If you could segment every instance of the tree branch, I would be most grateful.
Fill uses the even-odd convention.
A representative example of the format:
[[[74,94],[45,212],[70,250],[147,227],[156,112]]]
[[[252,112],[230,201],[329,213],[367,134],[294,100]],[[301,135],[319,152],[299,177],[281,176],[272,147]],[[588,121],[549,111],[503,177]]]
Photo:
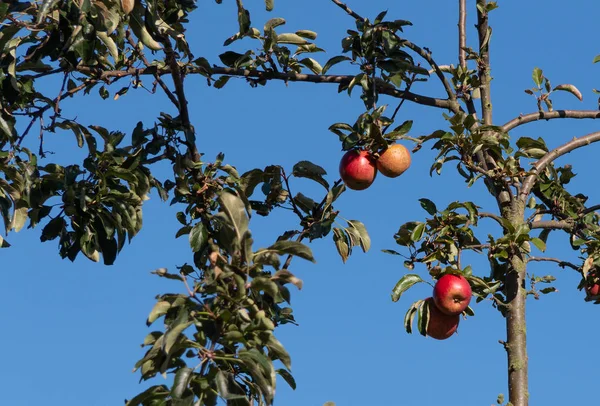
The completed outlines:
[[[175,89],[175,93],[177,97],[179,111],[181,120],[185,133],[186,144],[191,158],[194,162],[200,162],[201,156],[197,148],[195,141],[195,131],[191,123],[189,114],[188,103],[185,95],[184,84],[184,76],[179,65],[176,54],[172,47],[170,40],[168,38],[164,38],[161,42],[164,47],[167,62],[170,67],[171,74]]]
[[[600,205],[596,205],[589,207],[582,211],[582,216],[585,215],[586,215],[600,209]]]
[[[365,19],[358,14],[352,10],[345,4],[337,0],[332,0],[332,2],[339,6],[341,8],[348,14],[357,20],[364,21]]]
[[[483,13],[481,9],[485,9],[487,1],[485,0],[477,0],[477,16],[478,24],[477,24],[479,43],[480,52],[478,64],[478,74],[481,85],[480,87],[482,115],[483,121],[485,125],[491,125],[493,121],[492,118],[492,108],[490,90],[490,70],[489,43],[490,37],[487,12]]]
[[[574,227],[574,222],[569,219],[565,220],[552,220],[538,221],[534,221],[529,224],[530,229],[540,229],[555,230],[559,230],[572,231]]]
[[[431,52],[418,46],[407,40],[403,39],[403,44],[418,54],[427,61],[429,65],[433,68],[436,74],[444,87],[449,99],[453,101],[456,100],[456,95],[451,86],[449,82],[441,70],[438,65],[432,57]]]
[[[595,142],[600,141],[600,132],[595,132],[575,139],[549,152],[533,164],[533,168],[528,176],[524,180],[519,192],[519,196],[522,201],[526,200],[536,182],[538,173],[544,170],[548,165],[561,156],[571,152],[576,149],[583,147]]]
[[[179,110],[179,102],[175,96],[168,87],[159,75],[155,71],[153,75],[155,77],[156,83],[158,83],[163,90],[166,95],[174,106]],[[126,34],[126,38],[128,42],[137,53],[140,58],[146,67],[152,66],[141,49],[137,47],[133,39],[129,30],[127,30]]]
[[[352,75],[323,75],[290,73],[254,70],[238,69],[223,67],[212,67],[210,73],[217,75],[225,75],[249,78],[261,80],[279,80],[287,82],[334,83],[334,84],[349,83],[355,77]],[[404,98],[417,104],[440,108],[452,111],[456,111],[460,109],[459,103],[454,100],[435,98],[396,89],[393,85],[378,80],[378,89],[379,93],[398,98]],[[77,67],[77,71],[83,74],[93,76],[102,81],[108,81],[112,78],[119,78],[136,75],[154,75],[156,74],[160,76],[173,73],[171,67],[168,66],[163,68],[151,67],[141,69],[131,68],[123,70],[104,71],[100,73],[93,69],[88,67]],[[200,74],[205,75],[208,73],[203,68],[197,67],[179,67],[187,74]]]
[[[542,111],[523,115],[511,120],[503,125],[502,128],[505,133],[517,127],[532,122],[542,120],[548,120],[561,118],[582,119],[600,119],[600,111],[596,110],[555,110],[550,112]]]
[[[554,262],[558,264],[561,268],[569,267],[579,272],[580,269],[581,268],[572,263],[567,261],[563,261],[559,259],[555,258],[543,257],[529,257],[528,262]]]
[[[503,222],[504,219],[500,216],[492,213],[485,212],[481,212],[480,211],[479,216],[485,218],[490,218],[494,220],[500,225],[503,227],[504,227]]]
[[[465,52],[466,44],[466,0],[459,0],[459,19],[458,23],[459,47],[459,64],[463,69],[467,69],[466,56],[466,50]]]

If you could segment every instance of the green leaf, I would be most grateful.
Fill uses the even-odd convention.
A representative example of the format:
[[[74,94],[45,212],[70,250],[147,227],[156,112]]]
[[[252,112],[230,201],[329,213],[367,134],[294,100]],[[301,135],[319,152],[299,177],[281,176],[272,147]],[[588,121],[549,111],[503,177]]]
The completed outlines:
[[[236,195],[226,190],[219,194],[218,201],[219,201],[221,210],[229,221],[237,238],[238,242],[242,242],[242,237],[248,230],[248,226],[249,220],[244,202]]]
[[[289,370],[291,370],[291,358],[289,354],[280,341],[276,339],[274,335],[271,335],[266,345],[269,350],[269,355],[272,360],[279,359],[285,367]]]
[[[410,237],[411,241],[415,242],[419,241],[422,237],[424,233],[425,227],[425,223],[417,223],[413,231],[412,232]]]
[[[333,228],[333,239],[337,250],[344,263],[346,262],[351,252],[350,249],[350,243],[348,240],[347,234],[340,228]]]
[[[193,321],[188,321],[189,316],[188,311],[185,307],[181,307],[178,315],[176,319],[169,325],[167,330],[164,336],[164,347],[163,349],[166,354],[170,354],[171,350],[179,337],[182,333],[185,330],[193,324]]]
[[[284,240],[280,240],[275,243],[265,250],[275,251],[281,255],[285,254],[292,255],[299,257],[312,262],[316,262],[314,259],[311,249],[303,243],[296,241]],[[260,250],[256,253],[257,255],[264,250]]]
[[[305,39],[298,35],[293,33],[285,33],[283,34],[277,35],[276,42],[279,44],[303,45],[309,43]]]
[[[277,368],[276,373],[281,376],[290,387],[294,390],[296,389],[296,384],[295,380],[289,371],[288,371],[284,369],[278,369]]]
[[[193,369],[185,367],[180,369],[176,372],[173,384],[171,388],[170,394],[173,399],[181,399],[184,395],[184,393],[188,387],[193,377]]]
[[[351,61],[351,58],[350,58],[346,56],[335,56],[327,61],[321,72],[324,76],[328,70],[335,65],[341,62],[346,61]]]
[[[265,4],[267,12],[268,11],[272,11],[274,7],[274,0],[265,0]]]
[[[433,216],[437,213],[437,208],[435,204],[430,200],[425,198],[418,199],[423,209],[429,214]]]
[[[600,55],[598,55],[594,57],[593,62],[594,63],[600,62]]]
[[[419,333],[424,336],[427,336],[427,329],[429,321],[429,313],[430,315],[429,306],[433,306],[431,298],[424,301],[422,305],[418,309],[418,320],[417,322]]]
[[[419,301],[414,302],[408,310],[405,315],[404,320],[404,325],[405,329],[408,334],[412,334],[412,326],[414,318],[418,310],[422,305],[424,301],[422,300],[417,300]]]
[[[568,84],[562,84],[557,86],[552,90],[558,91],[556,90],[562,91],[566,91],[572,94],[577,97],[580,101],[584,101],[581,92],[574,85]]]
[[[543,72],[540,68],[536,67],[533,71],[532,76],[534,83],[539,87],[541,87],[544,77]]]
[[[19,232],[23,227],[28,217],[27,215],[28,211],[28,207],[21,207],[14,210],[11,224],[11,228],[15,230],[15,232]]]
[[[300,31],[296,31],[296,33],[297,35],[311,40],[315,40],[317,37],[317,33],[313,31],[307,30],[298,30]]]
[[[306,161],[301,161],[295,164],[292,171],[292,175],[297,177],[310,179],[320,184],[327,189],[329,189],[329,185],[327,181],[322,177],[328,173],[322,168],[322,167],[311,162],[304,160]]]
[[[305,58],[303,59],[298,61],[298,63],[305,66],[310,69],[313,73],[317,74],[317,75],[322,73],[322,68],[321,66],[315,59],[311,58]]]
[[[149,326],[160,317],[166,314],[169,309],[171,308],[171,304],[169,302],[165,301],[158,301],[153,308],[150,313],[147,319],[146,324],[148,326]]]
[[[203,250],[206,245],[208,241],[208,233],[205,226],[202,222],[198,222],[191,230],[189,234],[189,241],[193,252],[199,252]]]
[[[535,237],[534,237],[530,239],[530,242],[534,244],[540,251],[545,252],[546,248],[546,244],[545,243],[542,239]]]
[[[167,398],[170,392],[165,385],[157,385],[149,388],[144,391],[125,403],[125,406],[133,406],[150,405],[157,406],[160,404],[153,401]]]
[[[216,89],[220,89],[224,87],[227,82],[231,79],[231,76],[220,76],[213,84],[213,85]]]
[[[416,274],[407,274],[400,279],[397,283],[393,289],[392,294],[392,301],[397,302],[400,298],[402,294],[414,285],[421,282],[424,282],[420,276]]]
[[[362,249],[365,254],[370,248],[371,244],[371,240],[366,228],[363,223],[357,220],[348,220],[347,223],[358,232],[360,239],[359,243]]]
[[[286,20],[282,18],[274,18],[267,21],[264,26],[264,31],[265,33],[270,30],[277,27],[285,24]]]

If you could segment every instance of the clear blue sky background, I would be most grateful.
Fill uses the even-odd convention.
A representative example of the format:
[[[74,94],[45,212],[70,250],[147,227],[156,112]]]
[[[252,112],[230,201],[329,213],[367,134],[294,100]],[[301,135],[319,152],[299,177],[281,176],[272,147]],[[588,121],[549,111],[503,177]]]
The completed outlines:
[[[441,177],[427,175],[434,155],[426,147],[414,156],[412,169],[398,179],[379,178],[368,191],[345,193],[337,206],[344,218],[363,220],[374,242],[370,254],[355,253],[343,266],[329,237],[312,245],[318,264],[294,260],[292,270],[306,282],[302,292],[293,292],[292,303],[300,326],[282,326],[277,333],[292,355],[298,389],[294,392],[281,381],[275,404],[287,406],[318,406],[331,399],[339,406],[380,405],[432,406],[437,405],[477,406],[494,404],[498,393],[507,393],[505,352],[497,340],[505,339],[504,319],[487,301],[474,306],[477,316],[461,323],[459,334],[444,342],[405,333],[401,320],[412,301],[431,295],[428,285],[417,286],[396,303],[390,301],[391,288],[405,272],[401,259],[381,253],[381,249],[396,247],[392,236],[403,222],[425,218],[417,199],[426,196],[442,207],[454,200],[474,200],[491,212],[496,209],[481,185],[468,190],[448,166]],[[182,290],[178,283],[159,279],[148,272],[159,267],[171,268],[192,260],[186,238],[175,240],[177,208],[162,204],[155,195],[144,207],[144,230],[124,250],[113,267],[103,267],[80,256],[74,263],[59,258],[55,242],[39,244],[39,230],[26,230],[6,237],[13,247],[2,251],[2,270],[0,274],[2,369],[0,373],[1,405],[117,406],[149,385],[163,382],[160,377],[149,383],[138,384],[139,375],[130,371],[144,352],[139,345],[150,330],[144,324],[157,294]],[[240,172],[274,163],[288,167],[305,158],[323,166],[334,182],[341,153],[338,139],[326,129],[334,122],[353,122],[364,106],[358,97],[337,94],[335,85],[273,83],[253,90],[242,79],[232,80],[222,91],[207,87],[205,78],[187,78],[191,114],[198,133],[198,147],[211,160],[220,150]],[[554,84],[574,83],[584,94],[583,104],[567,93],[554,96],[555,108],[597,109],[597,100],[591,89],[600,86],[600,68],[591,61],[600,50],[590,38],[600,7],[587,2],[550,1],[500,2],[500,8],[491,14],[494,118],[499,125],[521,113],[536,111],[535,101],[522,90],[532,85],[531,71],[539,65]],[[584,293],[577,291],[578,274],[550,265],[531,265],[530,272],[556,275],[559,292],[527,303],[531,405],[590,404],[596,383],[593,343],[600,334],[597,307],[583,301]],[[371,17],[388,8],[390,18],[408,19],[414,23],[405,33],[415,43],[431,48],[439,64],[457,63],[457,1],[397,2],[375,0],[349,3],[358,13]],[[137,89],[116,101],[92,95],[62,102],[64,113],[86,124],[101,124],[130,133],[139,119],[150,126],[161,110],[175,114],[165,97]],[[263,2],[250,2],[254,26],[261,27],[268,18],[280,16],[287,18],[286,31],[309,29],[319,32],[318,44],[328,52],[315,56],[322,63],[340,52],[340,41],[354,21],[329,1],[280,1],[271,15],[263,12]],[[234,2],[220,5],[204,0],[192,15],[188,37],[194,53],[217,64],[223,41],[237,30]],[[598,129],[598,122],[556,121],[532,124],[519,129],[510,136],[544,136],[551,147]],[[561,163],[572,162],[578,176],[572,183],[572,191],[587,191],[593,204],[600,203],[596,173],[599,144],[560,159]],[[294,226],[294,218],[284,211],[266,219],[255,216],[251,222],[257,246],[268,245],[283,230]],[[414,119],[413,135],[426,134],[444,126],[440,111],[406,104],[398,120]],[[57,152],[49,158],[63,162],[81,156],[70,133],[47,134],[46,149]],[[568,239],[555,235],[548,246],[552,256],[574,259],[576,254],[565,245]],[[438,82],[415,86],[416,93],[444,96]],[[469,45],[475,47],[474,1],[469,1]],[[474,272],[483,276],[489,272],[485,258],[471,257]],[[296,181],[292,189],[309,194],[319,191],[306,182]],[[500,231],[484,220],[480,228],[480,236]],[[352,73],[348,65],[338,66],[331,73]],[[45,88],[58,93],[60,83],[48,82]],[[29,138],[35,146],[35,130]]]

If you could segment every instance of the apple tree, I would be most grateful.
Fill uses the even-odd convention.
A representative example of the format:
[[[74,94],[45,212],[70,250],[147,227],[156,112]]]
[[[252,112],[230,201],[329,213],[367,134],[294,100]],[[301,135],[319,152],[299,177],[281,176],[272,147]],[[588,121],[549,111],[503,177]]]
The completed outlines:
[[[170,384],[157,384],[130,398],[126,405],[215,405],[221,398],[229,405],[273,404],[278,376],[290,386],[297,385],[290,371],[291,357],[277,337],[277,326],[296,322],[290,304],[291,292],[303,283],[290,269],[314,260],[309,242],[327,237],[345,262],[355,249],[370,250],[370,237],[362,222],[342,218],[335,205],[348,189],[364,189],[376,180],[376,173],[398,177],[410,166],[412,152],[428,146],[438,153],[429,175],[454,170],[464,178],[467,187],[482,184],[497,204],[485,210],[478,202],[458,200],[443,208],[425,197],[419,200],[427,216],[401,225],[394,237],[400,248],[386,253],[403,257],[406,273],[391,290],[394,302],[408,289],[428,279],[436,283],[436,295],[406,306],[405,328],[412,333],[415,319],[418,332],[441,340],[452,336],[462,316],[474,316],[469,301],[489,301],[505,318],[509,405],[522,406],[529,404],[525,309],[527,299],[553,292],[554,276],[529,276],[526,265],[533,261],[546,261],[578,271],[589,301],[600,303],[600,232],[598,206],[588,206],[586,195],[568,190],[573,168],[555,165],[556,158],[600,140],[600,132],[579,136],[552,150],[541,137],[510,137],[513,129],[540,120],[599,118],[598,110],[555,110],[552,100],[554,92],[568,92],[581,101],[582,93],[571,83],[554,86],[539,67],[532,71],[533,86],[525,91],[534,98],[534,111],[500,124],[493,120],[490,55],[493,50],[490,21],[497,4],[489,0],[458,1],[457,61],[437,61],[428,46],[411,42],[408,29],[412,22],[361,6],[361,14],[338,0],[331,0],[348,18],[348,31],[340,34],[342,47],[323,59],[315,32],[308,29],[287,33],[284,18],[275,16],[259,26],[251,18],[251,10],[240,0],[236,0],[238,30],[225,40],[222,54],[193,56],[185,31],[196,5],[192,0],[47,0],[1,2],[0,14],[0,207],[6,233],[38,227],[41,241],[57,244],[60,257],[75,261],[78,256],[112,265],[130,240],[142,230],[143,204],[151,192],[179,209],[174,221],[181,223],[176,238],[189,238],[190,254],[175,271],[157,268],[156,277],[180,282],[184,293],[160,294],[146,321],[154,329],[143,340],[145,352],[135,366],[144,381],[165,373],[174,376]],[[275,81],[336,85],[338,92],[361,97],[364,113],[329,127],[345,152],[340,171],[341,179],[329,178],[320,165],[304,160],[289,168],[274,164],[241,173],[221,154],[207,160],[196,142],[198,133],[188,109],[186,78],[201,75],[208,86],[220,89],[233,77],[245,78],[250,87],[266,86]],[[84,123],[63,111],[63,101],[96,91],[102,98],[119,98],[143,86],[150,80],[154,97],[164,95],[171,105],[152,122],[139,122],[133,130],[111,128],[110,120]],[[256,248],[250,228],[254,216],[269,216],[274,210],[287,210],[298,220],[296,229],[282,231],[268,247]],[[431,107],[431,114],[443,114],[448,126],[418,136],[411,133],[413,120],[398,121],[398,113],[406,102]],[[44,147],[44,136],[68,132],[87,156],[80,162],[57,163]],[[581,260],[577,264],[544,255],[548,238],[555,232],[567,233]],[[476,272],[462,259],[466,251],[487,256],[489,273]],[[319,196],[304,195],[294,184],[298,177],[314,181],[323,191]],[[420,82],[436,81],[446,96],[440,98],[414,92]],[[482,237],[476,227],[481,220],[497,222],[501,233]],[[477,17],[476,30],[467,31],[467,11]],[[57,79],[61,89],[54,95],[43,84]],[[161,178],[154,169],[161,164],[170,167],[168,176]],[[327,74],[334,65],[348,69],[346,75]],[[247,47],[243,53],[227,49],[233,43]],[[0,238],[1,247],[10,248],[10,235]],[[274,1],[266,0],[261,7],[274,11]]]

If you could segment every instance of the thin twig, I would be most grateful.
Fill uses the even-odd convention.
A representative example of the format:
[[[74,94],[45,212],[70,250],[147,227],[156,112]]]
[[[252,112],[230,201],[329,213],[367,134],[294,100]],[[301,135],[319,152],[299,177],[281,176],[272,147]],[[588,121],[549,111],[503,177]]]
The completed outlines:
[[[54,115],[52,118],[51,124],[50,128],[54,127],[56,120],[58,117],[60,113],[60,103],[64,90],[66,86],[69,73],[65,71],[61,87],[58,95],[54,104]]]
[[[280,167],[281,173],[285,183],[287,192],[288,192],[290,201],[294,212],[301,220],[305,219],[303,214],[297,206],[295,202],[294,198],[292,194],[288,178],[283,167]]]
[[[435,72],[443,86],[448,96],[449,100],[456,100],[456,95],[449,82],[433,58],[430,51],[420,47],[407,40],[403,40],[403,44],[418,54],[427,61],[429,65],[433,68]]]
[[[401,98],[401,100],[395,109],[390,119],[390,123],[382,130],[382,134],[385,134],[394,121],[399,111],[404,103],[406,99],[407,98]],[[405,92],[409,92],[416,77],[416,73],[413,73],[409,81],[406,83]]]
[[[39,110],[31,114],[32,119],[28,126],[22,135],[17,139],[16,145],[19,146],[22,142],[25,137],[28,133],[31,127],[35,121],[54,105],[56,104],[57,100],[56,97],[52,102],[48,103],[44,106],[39,108]],[[67,91],[62,98],[63,99],[71,97],[88,86],[96,82],[96,79],[89,79],[84,82],[78,86]]]
[[[587,208],[581,212],[581,216],[586,215],[600,209],[600,205],[595,205],[588,208]]]
[[[355,19],[360,21],[364,21],[365,19],[358,14],[352,10],[345,4],[337,0],[333,0],[331,1],[344,10],[344,11]]]
[[[564,269],[565,267],[569,267],[575,270],[579,271],[581,267],[579,267],[574,264],[570,262],[561,260],[556,258],[542,257],[529,257],[527,262],[554,262]]]
[[[157,84],[162,88],[164,92],[175,107],[179,110],[179,103],[177,99],[165,83],[157,72],[154,72],[153,75]],[[146,67],[149,68],[151,65],[146,57],[144,52],[138,47],[136,43],[133,39],[129,30],[127,30],[126,35],[128,42],[136,51],[138,55]]]
[[[504,219],[500,216],[492,213],[486,212],[479,212],[479,216],[485,218],[489,218],[494,220],[500,225],[504,227]]]
[[[290,265],[293,258],[293,255],[289,254],[291,255],[288,255],[286,260],[282,268],[283,269],[288,269]],[[305,237],[305,233],[303,231],[298,237],[296,240],[297,242],[301,242]]]

